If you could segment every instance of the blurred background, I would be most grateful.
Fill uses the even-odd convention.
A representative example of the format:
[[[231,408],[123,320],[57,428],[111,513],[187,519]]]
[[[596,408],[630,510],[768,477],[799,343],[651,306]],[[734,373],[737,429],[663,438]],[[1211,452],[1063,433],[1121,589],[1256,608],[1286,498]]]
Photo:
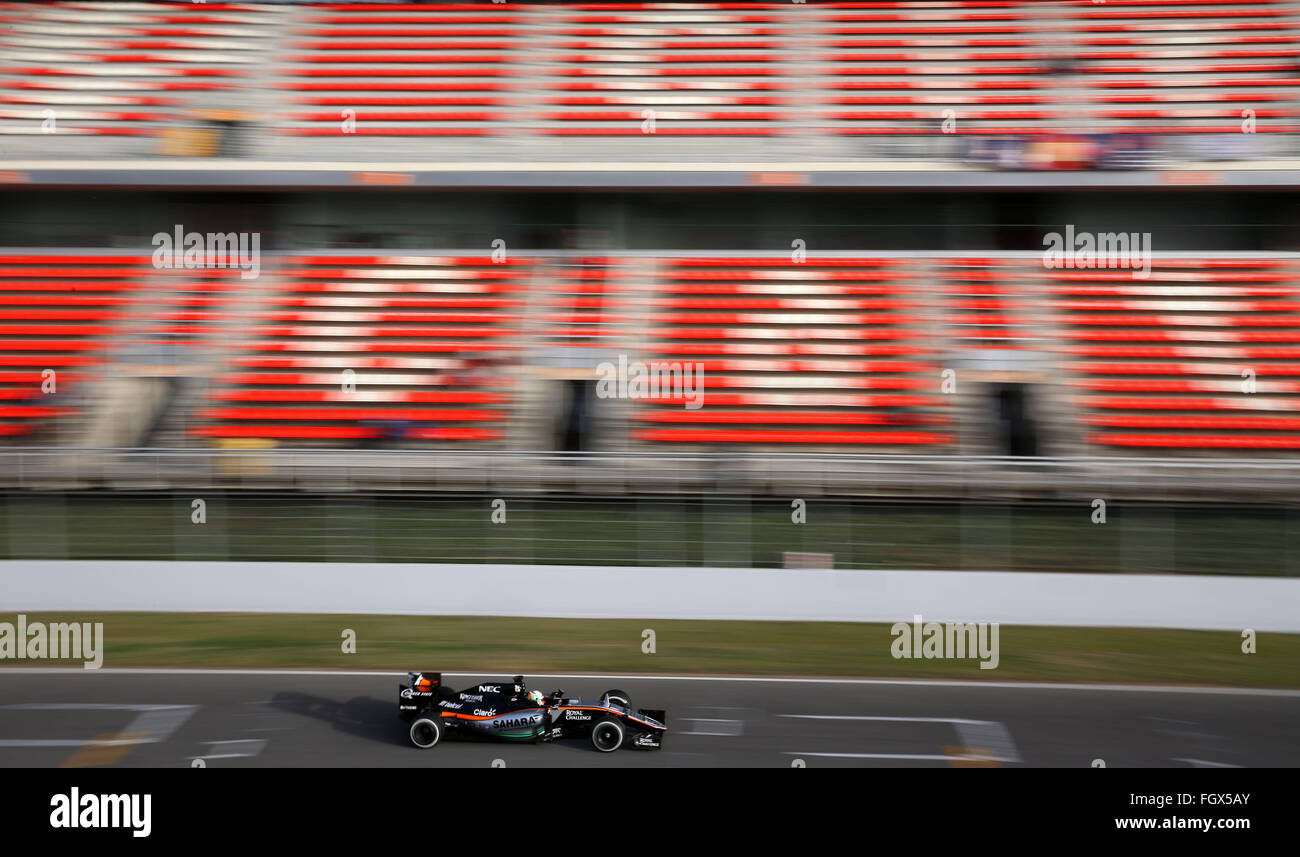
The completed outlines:
[[[968,2],[933,4],[362,4],[0,4],[0,481],[0,535],[11,558],[220,558],[1113,571],[1294,575],[1300,566],[1300,518],[1293,486],[1300,461],[1300,124],[1300,6],[1293,2]],[[1150,235],[1151,271],[1046,268],[1044,237],[1065,231]],[[699,363],[704,407],[687,410],[679,397],[602,398],[598,366],[619,361]],[[156,267],[154,235],[176,231],[259,236],[258,269]],[[493,528],[479,511],[484,498],[510,498],[512,528]],[[198,491],[219,514],[196,530],[183,515]],[[806,527],[790,522],[792,499],[818,504]],[[1094,527],[1098,499],[1111,526]]]
[[[0,664],[0,765],[483,766],[490,757],[470,746],[417,754],[394,715],[392,673],[445,670],[451,687],[496,674],[593,696],[612,684],[671,717],[668,747],[618,759],[633,766],[992,765],[1237,767],[1296,764],[1300,596],[1300,0],[1120,0],[771,3],[2,3],[0,12],[0,607],[36,624],[102,626],[106,670],[62,682]],[[894,621],[992,627],[992,660],[894,652]],[[610,383],[610,367],[690,366],[700,386],[637,394]],[[525,746],[489,751],[511,766],[602,764],[602,754]]]

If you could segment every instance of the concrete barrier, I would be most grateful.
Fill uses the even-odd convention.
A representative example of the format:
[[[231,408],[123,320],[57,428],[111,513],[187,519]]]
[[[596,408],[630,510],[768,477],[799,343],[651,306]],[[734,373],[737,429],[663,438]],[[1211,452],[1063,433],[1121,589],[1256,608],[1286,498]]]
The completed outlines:
[[[540,617],[895,622],[921,614],[928,621],[998,622],[1010,625],[1108,626],[1300,632],[1300,579],[1257,577],[979,572],[654,568],[582,566],[253,562],[0,561],[0,611],[197,611],[536,616]]]

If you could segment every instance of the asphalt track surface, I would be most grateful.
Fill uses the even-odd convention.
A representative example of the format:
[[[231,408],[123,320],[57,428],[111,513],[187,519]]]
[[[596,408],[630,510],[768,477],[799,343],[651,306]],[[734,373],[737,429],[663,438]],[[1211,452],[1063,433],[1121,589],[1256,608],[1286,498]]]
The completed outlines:
[[[932,682],[531,676],[529,687],[589,697],[615,687],[629,691],[634,705],[667,709],[669,731],[662,750],[598,754],[583,740],[538,745],[448,741],[424,751],[412,747],[396,714],[397,674],[0,669],[0,767],[397,767],[684,767],[997,766],[1108,767],[1251,767],[1300,765],[1300,691],[1177,689],[1143,687]],[[447,674],[447,684],[456,688],[504,676]]]

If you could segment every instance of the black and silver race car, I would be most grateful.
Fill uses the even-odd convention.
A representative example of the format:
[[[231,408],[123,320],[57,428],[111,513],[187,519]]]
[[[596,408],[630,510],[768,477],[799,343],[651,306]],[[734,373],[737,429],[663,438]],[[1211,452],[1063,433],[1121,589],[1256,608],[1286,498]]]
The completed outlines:
[[[666,731],[666,716],[663,710],[633,709],[628,693],[616,689],[606,691],[598,700],[566,697],[561,689],[548,695],[528,690],[521,675],[508,682],[484,682],[458,692],[443,686],[441,672],[409,672],[407,682],[400,686],[399,717],[409,724],[409,736],[415,746],[424,749],[435,747],[445,736],[480,738],[511,741],[548,742],[564,738],[587,738],[599,752],[612,752],[626,746],[642,749],[659,749]]]

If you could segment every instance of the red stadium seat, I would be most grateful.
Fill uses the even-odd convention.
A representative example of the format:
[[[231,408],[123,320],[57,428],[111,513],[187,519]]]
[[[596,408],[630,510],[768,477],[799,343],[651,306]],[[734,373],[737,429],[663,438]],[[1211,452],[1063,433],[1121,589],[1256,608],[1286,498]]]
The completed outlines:
[[[836,448],[863,444],[888,448],[940,447],[954,443],[940,387],[937,352],[920,311],[915,271],[907,261],[895,259],[832,259],[801,262],[768,258],[689,257],[657,259],[656,299],[652,299],[649,338],[638,359],[647,364],[688,360],[700,367],[702,408],[689,410],[682,391],[642,399],[633,419],[652,426],[635,430],[634,437],[649,443],[790,445]],[[884,395],[863,394],[869,390],[898,392]]]
[[[146,146],[166,128],[190,123],[191,112],[204,109],[237,109],[253,101],[244,90],[262,82],[253,71],[266,63],[273,50],[275,26],[286,10],[272,6],[240,4],[208,4],[204,7],[133,4],[36,3],[7,5],[0,13],[0,54],[5,57],[0,103],[19,106],[0,109],[0,134],[26,136],[53,134],[56,141],[64,135],[144,139]]]
[[[0,408],[0,434],[9,437],[23,436],[51,424],[52,419],[79,414],[77,391],[98,380],[98,371],[107,361],[113,337],[125,331],[124,321],[133,311],[138,285],[152,270],[149,258],[136,255],[69,253],[8,253],[0,253],[0,399],[13,403]]]
[[[258,309],[248,319],[248,337],[233,354],[210,394],[213,405],[200,409],[194,435],[211,438],[262,438],[309,443],[341,443],[371,440],[487,442],[503,438],[513,378],[502,367],[519,348],[522,312],[531,264],[528,260],[439,256],[324,254],[284,258]]]
[[[387,152],[508,148],[499,138],[521,136],[550,153],[565,154],[574,139],[611,154],[660,150],[659,137],[726,154],[750,139],[764,148],[815,141],[827,151],[961,158],[961,137],[1238,134],[1247,117],[1258,135],[1300,132],[1294,101],[1300,22],[1284,0],[1207,3],[1196,0],[1056,4],[989,0],[932,7],[871,3],[557,4],[308,4],[90,5],[78,3],[8,4],[0,10],[0,133],[20,138],[41,135],[52,110],[61,135],[97,137],[96,144],[147,152],[163,129],[207,111],[265,108],[267,121],[256,140],[269,151],[374,149]]]
[[[1058,352],[1071,385],[1085,393],[1076,400],[1082,421],[1088,426],[1131,431],[1086,433],[1086,441],[1097,448],[1192,450],[1282,450],[1300,448],[1300,421],[1286,414],[1300,409],[1300,333],[1296,326],[1300,295],[1294,263],[1287,259],[1157,259],[1147,280],[1133,280],[1129,271],[1049,271],[1052,313],[1059,327]]]
[[[361,252],[270,255],[259,279],[243,279],[238,269],[160,270],[141,252],[15,251],[0,255],[0,434],[13,438],[76,415],[109,365],[160,364],[165,375],[215,354],[221,359],[204,401],[187,422],[195,438],[260,438],[335,445],[381,440],[492,445],[505,440],[518,404],[513,366],[539,346],[551,356],[625,353],[638,363],[697,364],[699,409],[682,387],[647,392],[630,404],[630,441],[651,448],[662,445],[846,448],[862,445],[885,451],[957,449],[957,400],[941,392],[941,371],[952,359],[1007,361],[1016,351],[1035,351],[1069,404],[1061,412],[1089,451],[1275,453],[1300,447],[1300,270],[1291,256],[1155,257],[1145,280],[1124,269],[1045,270],[1036,256],[990,254],[808,259],[716,255],[658,256],[574,253],[537,259]],[[48,369],[57,375],[57,396],[43,389]]]

